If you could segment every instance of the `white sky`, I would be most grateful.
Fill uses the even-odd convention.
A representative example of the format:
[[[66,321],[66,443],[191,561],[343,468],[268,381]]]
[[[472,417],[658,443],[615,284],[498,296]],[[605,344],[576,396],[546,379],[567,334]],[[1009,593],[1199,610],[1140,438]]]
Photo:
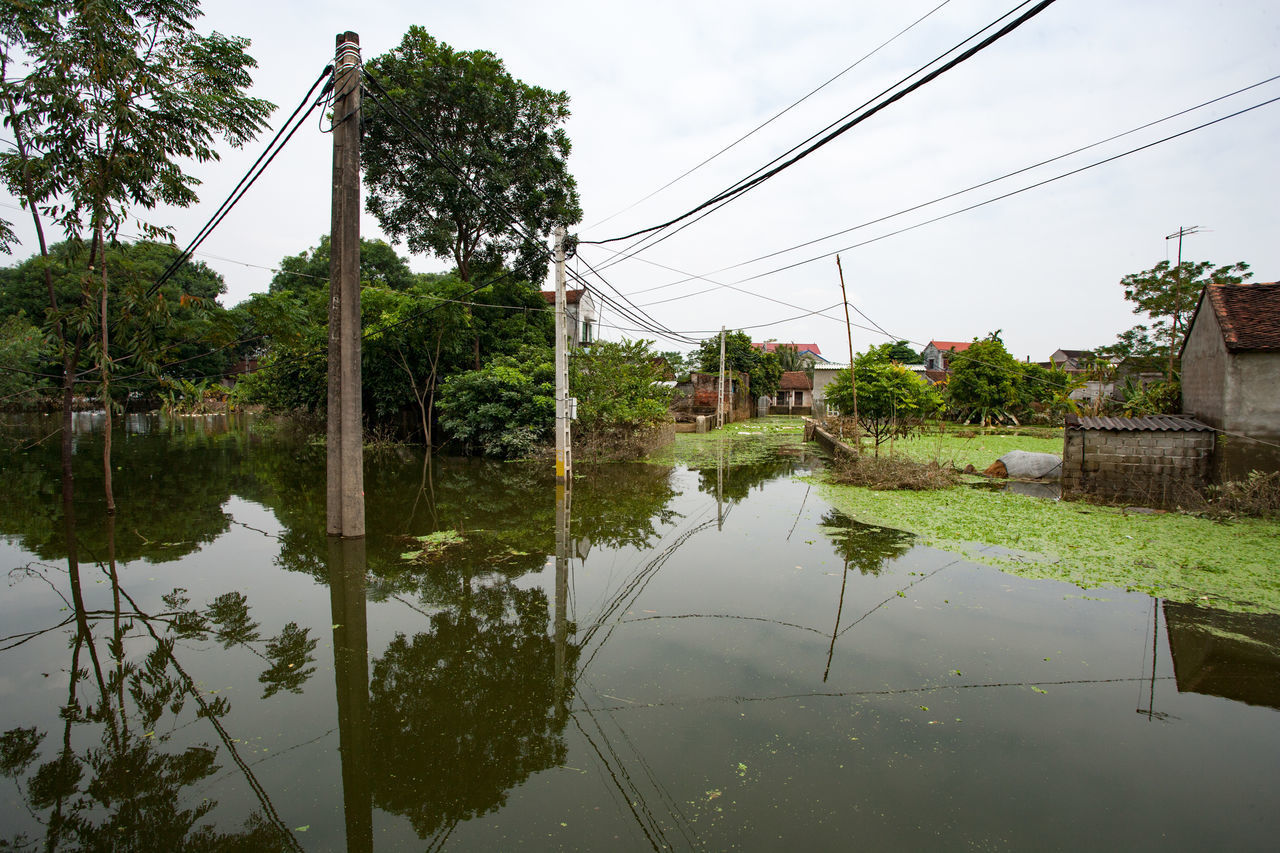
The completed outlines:
[[[358,31],[366,59],[393,48],[414,23],[459,50],[491,49],[523,81],[570,93],[572,158],[585,214],[578,231],[583,240],[613,237],[681,213],[803,140],[1011,8],[1015,0],[953,0],[898,40],[754,136],[669,189],[597,226],[742,135],[937,6],[942,0],[810,2],[572,2],[364,3],[210,0],[199,28],[250,37],[258,64],[254,93],[279,105],[272,121],[283,122],[331,56],[336,32]],[[1280,5],[1272,0],[1061,0],[1014,33],[732,204],[639,256],[604,271],[609,281],[628,295],[685,278],[657,264],[727,283],[866,240],[1099,160],[1280,95],[1279,80],[1197,112],[972,193],[770,260],[714,274],[717,270],[933,199],[1280,74]],[[1133,155],[977,210],[841,253],[850,300],[885,330],[916,342],[970,339],[998,329],[1015,357],[1045,360],[1056,349],[1104,345],[1135,322],[1118,281],[1177,253],[1166,235],[1195,224],[1210,230],[1185,239],[1184,259],[1251,263],[1258,281],[1280,279],[1276,203],[1280,102]],[[197,255],[227,278],[229,306],[265,288],[279,259],[313,246],[329,226],[331,139],[311,125],[300,132]],[[748,329],[754,338],[817,343],[832,361],[848,357],[842,313],[771,324],[840,302],[835,261],[827,259],[737,285],[799,307],[788,307],[740,292],[694,281],[631,297],[646,309],[665,326],[704,337],[722,326]],[[149,216],[174,225],[184,246],[257,156],[269,133],[255,144],[194,170],[204,181],[201,206]],[[29,222],[5,198],[2,214],[29,236]],[[417,271],[446,269],[448,262],[419,256],[410,261]],[[882,334],[854,329],[856,349],[885,340]],[[611,254],[601,247],[583,247],[583,256],[598,268]],[[380,236],[373,218],[365,215],[364,236]],[[606,310],[604,324],[632,325]]]

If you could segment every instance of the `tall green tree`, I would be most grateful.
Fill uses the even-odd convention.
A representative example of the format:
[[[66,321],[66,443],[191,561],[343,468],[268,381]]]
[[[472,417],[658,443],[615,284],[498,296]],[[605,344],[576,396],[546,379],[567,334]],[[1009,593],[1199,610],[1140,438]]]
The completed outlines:
[[[1209,283],[1238,284],[1252,277],[1248,264],[1241,262],[1216,267],[1209,261],[1183,261],[1180,266],[1164,260],[1148,270],[1124,276],[1120,283],[1126,300],[1134,303],[1133,314],[1146,315],[1150,322],[1136,326],[1120,336],[1118,343],[1124,349],[1108,348],[1107,352],[1122,355],[1150,355],[1168,359],[1179,350],[1202,289]]]
[[[877,455],[881,444],[894,438],[905,437],[918,430],[927,418],[936,415],[942,406],[941,396],[910,370],[894,360],[894,344],[881,344],[854,358],[853,377],[856,381],[856,404],[859,426],[872,440]],[[853,412],[855,396],[848,369],[838,373],[826,392],[826,398],[842,412]]]
[[[304,295],[318,289],[329,294],[331,237],[326,233],[320,237],[317,245],[302,252],[282,259],[269,285],[269,293],[290,291]],[[396,290],[406,290],[418,280],[410,269],[407,259],[396,253],[393,247],[384,241],[360,238],[360,279],[363,286],[373,285]]]
[[[569,139],[563,127],[569,116],[568,95],[527,84],[510,75],[500,58],[487,50],[457,51],[416,26],[410,28],[397,48],[370,61],[366,67],[387,93],[385,100],[376,89],[365,103],[365,134],[361,156],[368,192],[367,206],[393,240],[404,240],[412,251],[451,259],[464,282],[508,264],[525,280],[540,281],[546,276],[545,241],[555,224],[574,225],[582,216],[575,182],[568,169]]]
[[[1019,402],[1019,381],[1023,374],[1019,362],[1007,352],[997,330],[983,340],[975,340],[965,351],[955,353],[950,361],[951,375],[947,383],[947,400],[950,407],[970,422],[977,420],[986,425],[999,421],[1011,420],[1017,422],[1014,412]]]
[[[273,105],[246,95],[254,62],[246,53],[247,39],[195,32],[194,21],[201,14],[196,0],[52,0],[40,3],[0,0],[0,100],[15,147],[0,153],[0,176],[33,216],[44,255],[44,217],[48,217],[69,242],[88,244],[76,257],[82,271],[80,294],[68,304],[58,302],[51,283],[48,322],[64,363],[64,451],[70,455],[70,406],[82,355],[88,355],[96,365],[110,425],[110,380],[119,356],[140,353],[152,337],[145,323],[109,328],[107,247],[131,217],[149,237],[169,236],[167,228],[140,220],[137,213],[161,205],[188,206],[195,203],[197,179],[184,170],[183,162],[218,160],[217,141],[240,147],[263,128]],[[114,510],[110,479],[110,441],[103,448],[109,510]],[[129,314],[149,319],[148,307],[139,303]]]

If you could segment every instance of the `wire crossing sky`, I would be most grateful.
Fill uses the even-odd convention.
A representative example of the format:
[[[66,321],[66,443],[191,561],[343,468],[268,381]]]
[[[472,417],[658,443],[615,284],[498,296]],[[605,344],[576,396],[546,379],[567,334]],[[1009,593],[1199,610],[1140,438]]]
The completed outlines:
[[[1251,263],[1257,282],[1280,279],[1274,196],[1280,104],[1254,107],[1280,95],[1275,81],[1148,128],[1138,127],[1279,74],[1280,10],[1272,0],[1238,0],[1217,6],[1188,0],[1075,0],[1053,4],[993,44],[711,215],[627,261],[608,266],[613,252],[583,246],[583,256],[609,283],[579,265],[580,277],[611,302],[604,319],[607,337],[752,327],[754,336],[815,343],[834,359],[845,349],[841,311],[838,281],[832,260],[779,268],[841,249],[850,302],[885,329],[912,340],[966,340],[999,329],[1014,356],[1043,360],[1056,349],[1097,347],[1140,320],[1124,301],[1119,279],[1167,259],[1164,236],[1191,222],[1207,228],[1184,243],[1187,259]],[[202,203],[188,210],[143,212],[145,220],[172,225],[180,247],[197,238],[332,55],[335,32],[357,31],[366,60],[394,47],[410,25],[418,24],[459,50],[493,50],[522,81],[571,95],[571,169],[579,184],[586,224],[610,217],[607,228],[577,228],[584,239],[624,234],[662,222],[713,197],[1009,12],[1017,0],[842,0],[817,0],[792,7],[752,0],[731,4],[655,2],[644,4],[477,2],[429,7],[407,2],[381,2],[359,8],[222,0],[207,3],[199,29],[249,37],[257,66],[253,94],[281,105],[259,142],[196,169]],[[228,279],[228,306],[265,289],[281,259],[316,245],[329,226],[331,141],[313,122],[303,127],[200,245],[200,256]],[[1015,178],[891,221],[872,221],[1031,165]],[[797,308],[695,280],[641,295],[693,273],[730,284],[769,271],[746,287]],[[5,207],[24,241],[11,263],[36,251],[28,219]],[[1036,183],[1040,186],[921,227],[893,232]],[[765,256],[856,226],[857,233],[765,260]],[[410,257],[416,271],[444,271],[444,259]],[[884,339],[877,331],[854,330],[858,350]],[[366,238],[381,235],[367,214],[361,222]]]

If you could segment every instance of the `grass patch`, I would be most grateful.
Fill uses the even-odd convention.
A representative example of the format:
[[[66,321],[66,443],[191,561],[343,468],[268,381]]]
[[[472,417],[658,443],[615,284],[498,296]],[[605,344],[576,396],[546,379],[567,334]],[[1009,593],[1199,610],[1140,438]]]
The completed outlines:
[[[990,430],[954,428],[942,431],[932,427],[920,434],[894,442],[893,453],[920,462],[936,462],[943,465],[951,464],[961,469],[970,464],[979,471],[984,470],[1001,456],[1015,450],[1063,455],[1063,430],[1050,428],[1026,428],[1019,430]],[[881,453],[885,452],[887,446],[882,446]]]
[[[1276,569],[1280,521],[1256,519],[1221,521],[1175,513],[1135,514],[1122,509],[1075,502],[1051,501],[1009,493],[963,488],[924,492],[889,492],[825,483],[822,492],[833,505],[858,521],[916,533],[930,546],[963,554],[965,558],[1023,576],[1070,582],[1083,588],[1117,587],[1182,602],[1245,612],[1280,612],[1280,573]],[[1003,552],[983,551],[983,546],[998,546]]]
[[[957,484],[962,476],[954,467],[940,465],[935,462],[918,462],[901,455],[875,457],[864,454],[858,457],[841,456],[832,463],[828,476],[832,482],[844,485],[860,486],[879,491],[888,490],[901,490],[922,491],[948,488]]]
[[[694,469],[714,466],[722,457],[726,464],[736,465],[753,464],[771,459],[780,448],[789,447],[800,448],[803,444],[803,420],[796,416],[770,416],[727,424],[723,428],[705,433],[677,433],[674,441],[645,458],[645,462],[670,466],[681,465]]]

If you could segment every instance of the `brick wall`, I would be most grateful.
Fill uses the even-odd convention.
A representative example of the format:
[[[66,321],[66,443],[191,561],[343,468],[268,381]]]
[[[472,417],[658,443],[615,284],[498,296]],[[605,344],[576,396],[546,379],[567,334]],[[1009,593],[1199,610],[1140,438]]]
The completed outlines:
[[[1062,484],[1064,496],[1087,494],[1110,500],[1120,500],[1155,506],[1175,506],[1191,492],[1198,492],[1208,481],[1215,438],[1213,432],[1067,429],[1065,433]]]

